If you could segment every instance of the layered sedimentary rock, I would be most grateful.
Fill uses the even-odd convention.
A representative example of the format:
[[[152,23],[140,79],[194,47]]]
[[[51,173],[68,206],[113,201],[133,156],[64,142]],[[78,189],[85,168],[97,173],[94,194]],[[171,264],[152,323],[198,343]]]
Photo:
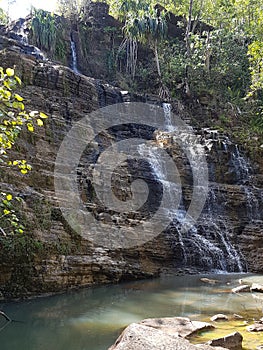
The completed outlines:
[[[21,217],[26,224],[29,239],[21,240],[12,247],[7,246],[1,241],[1,256],[0,277],[1,291],[5,297],[62,291],[69,288],[98,283],[116,282],[123,280],[156,276],[162,271],[169,268],[177,273],[216,269],[232,271],[248,270],[258,272],[263,272],[262,247],[262,170],[259,165],[256,172],[240,151],[238,147],[225,137],[212,130],[196,130],[200,143],[207,154],[210,187],[204,211],[194,228],[182,236],[179,232],[180,224],[190,204],[193,191],[193,167],[189,162],[185,153],[178,145],[172,131],[157,134],[150,130],[145,130],[148,142],[165,150],[176,164],[181,178],[183,198],[177,212],[172,208],[167,208],[167,215],[171,217],[172,224],[159,235],[142,245],[127,249],[112,249],[92,243],[75,232],[68,224],[61,212],[54,188],[54,167],[57,154],[61,143],[75,122],[101,107],[125,101],[138,101],[162,104],[158,99],[130,95],[117,88],[97,80],[74,72],[69,68],[33,55],[35,49],[27,44],[5,36],[0,38],[0,55],[1,65],[8,67],[15,65],[17,72],[25,84],[21,93],[25,98],[28,109],[44,111],[49,117],[44,126],[31,135],[24,132],[13,154],[15,158],[26,158],[33,168],[29,175],[23,176],[13,171],[6,172],[1,169],[2,188],[7,188],[14,194],[23,199]],[[117,223],[128,220],[128,225],[133,225],[138,218],[130,217],[124,218],[108,211],[105,216],[98,201],[92,201],[94,189],[86,184],[82,189],[88,197],[86,201],[94,215],[115,227]],[[156,171],[162,160],[150,158],[147,163],[141,163],[137,172],[135,163],[131,164],[134,170],[156,186],[153,190],[155,198],[161,191],[162,173]],[[113,190],[120,200],[129,200],[132,176],[128,173],[129,168],[120,169],[121,180],[113,177]],[[118,131],[104,133],[97,146],[102,148],[110,142],[116,142],[119,136]],[[86,177],[85,168],[87,163],[92,165],[92,152],[81,158],[79,169],[79,179]],[[129,136],[133,131],[134,126],[129,125],[124,131]],[[151,205],[154,210],[157,202],[153,201]],[[95,17],[95,13],[91,12],[88,16]],[[174,102],[174,110],[178,110]]]

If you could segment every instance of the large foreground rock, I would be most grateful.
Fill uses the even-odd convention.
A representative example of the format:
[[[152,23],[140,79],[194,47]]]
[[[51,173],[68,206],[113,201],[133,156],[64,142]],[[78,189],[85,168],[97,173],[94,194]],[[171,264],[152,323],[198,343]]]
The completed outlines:
[[[162,331],[167,334],[181,337],[185,338],[199,331],[201,331],[216,328],[209,323],[196,321],[192,321],[188,318],[184,317],[167,317],[165,318],[153,318],[144,320],[139,323],[145,326],[154,328]]]
[[[225,349],[221,347],[213,347],[204,344],[198,345],[194,345],[184,338],[185,337],[197,331],[208,327],[213,328],[213,326],[207,323],[191,321],[188,319],[179,317],[177,318],[167,318],[142,320],[142,322],[137,324],[133,323],[126,328],[117,340],[113,346],[112,346],[107,350],[183,350],[190,349],[188,350],[202,349],[206,350]]]

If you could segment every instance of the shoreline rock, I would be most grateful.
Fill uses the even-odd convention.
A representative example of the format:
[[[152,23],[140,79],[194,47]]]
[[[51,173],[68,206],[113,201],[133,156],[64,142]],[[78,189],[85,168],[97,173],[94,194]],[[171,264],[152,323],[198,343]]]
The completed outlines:
[[[108,350],[184,350],[194,350],[198,349],[209,350],[223,350],[226,348],[220,347],[213,347],[207,344],[201,344],[195,345],[190,343],[185,337],[193,334],[198,331],[209,328],[214,328],[211,324],[204,322],[192,321],[188,318],[180,317],[172,317],[170,318],[146,319],[138,323],[132,323],[125,329],[116,341]]]
[[[229,319],[227,315],[221,314],[217,314],[213,316],[209,319],[214,322],[223,321],[228,321]]]

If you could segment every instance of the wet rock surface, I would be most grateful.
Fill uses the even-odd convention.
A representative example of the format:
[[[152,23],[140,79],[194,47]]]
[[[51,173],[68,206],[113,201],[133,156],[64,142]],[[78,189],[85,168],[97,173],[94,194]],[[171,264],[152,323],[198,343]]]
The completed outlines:
[[[209,319],[214,322],[222,321],[226,321],[228,320],[228,316],[224,314],[217,314],[213,316]]]
[[[246,292],[250,292],[250,286],[248,285],[240,285],[242,286],[238,286],[232,289],[233,294],[234,293],[238,293],[242,292],[242,293]]]
[[[207,344],[213,346],[219,346],[232,350],[242,350],[242,342],[243,338],[241,334],[239,332],[235,332],[233,333],[225,336],[225,337],[214,339],[208,342]]]

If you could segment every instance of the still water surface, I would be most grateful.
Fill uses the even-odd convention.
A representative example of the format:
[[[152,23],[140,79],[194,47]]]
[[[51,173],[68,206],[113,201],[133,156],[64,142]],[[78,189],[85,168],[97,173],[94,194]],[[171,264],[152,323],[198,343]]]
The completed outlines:
[[[251,282],[263,283],[263,276],[234,274],[207,275],[206,277],[220,279],[219,283],[212,285],[200,281],[201,275],[195,276],[171,276],[152,280],[124,283],[119,285],[105,286],[76,291],[61,295],[13,303],[0,303],[0,309],[4,311],[14,320],[24,322],[12,322],[0,331],[0,350],[105,350],[114,343],[122,328],[132,322],[151,317],[187,316],[194,320],[205,320],[216,313],[243,313],[247,310],[252,309],[258,310],[262,306],[260,301],[255,300],[249,292],[242,296],[236,295],[230,293],[231,288],[238,285],[238,279],[242,278]],[[6,323],[0,318],[0,328]]]

